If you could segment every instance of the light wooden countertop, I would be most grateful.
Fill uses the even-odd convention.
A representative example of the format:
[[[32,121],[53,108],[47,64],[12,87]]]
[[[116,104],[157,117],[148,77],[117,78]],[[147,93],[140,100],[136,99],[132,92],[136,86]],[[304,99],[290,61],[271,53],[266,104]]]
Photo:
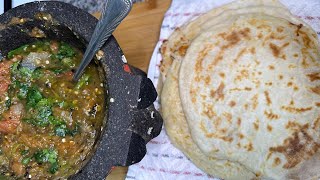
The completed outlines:
[[[171,0],[147,0],[146,2],[138,3],[134,4],[131,12],[130,13],[119,26],[113,35],[114,35],[123,51],[128,61],[128,63],[143,70],[143,71],[147,72],[149,64],[150,59],[155,46],[159,38],[160,28],[163,20],[163,16],[166,11],[171,4]],[[127,167],[116,167],[107,178],[107,180],[113,180],[124,179],[126,175],[127,171]],[[93,14],[97,17],[101,15],[98,13]]]

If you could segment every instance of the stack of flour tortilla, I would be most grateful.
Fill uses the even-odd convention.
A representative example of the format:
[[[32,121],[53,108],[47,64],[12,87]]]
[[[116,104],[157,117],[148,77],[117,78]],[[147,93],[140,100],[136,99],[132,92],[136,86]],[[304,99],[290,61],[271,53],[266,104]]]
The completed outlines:
[[[310,26],[290,13],[287,8],[276,0],[239,0],[211,11],[175,30],[161,48],[163,59],[160,67],[162,83],[160,83],[161,109],[165,124],[166,131],[174,145],[178,148],[198,167],[209,174],[219,178],[228,179],[316,179],[320,177],[320,50],[317,35]]]

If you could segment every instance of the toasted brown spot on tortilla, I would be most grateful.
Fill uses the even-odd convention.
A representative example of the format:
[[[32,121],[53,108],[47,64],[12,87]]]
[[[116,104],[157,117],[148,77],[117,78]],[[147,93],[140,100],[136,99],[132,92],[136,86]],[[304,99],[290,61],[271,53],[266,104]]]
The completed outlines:
[[[279,79],[282,80],[283,79],[283,75],[279,75]]]
[[[225,74],[222,72],[220,72],[219,75],[222,79],[223,78],[225,77]]]
[[[251,54],[255,54],[256,52],[255,47],[252,47],[250,50]]]
[[[277,30],[276,28],[277,32],[281,32],[279,33],[283,32],[284,28],[283,26],[279,26],[278,28],[277,26]]]
[[[280,53],[280,47],[279,47],[276,45],[272,43],[270,43],[269,46],[272,51],[273,55],[273,56],[278,57],[279,57]]]
[[[240,139],[243,139],[244,137],[245,136],[241,133],[238,134],[238,135]]]
[[[251,99],[252,101],[252,105],[254,111],[257,107],[258,105],[258,94],[255,94]]]
[[[292,99],[290,102],[291,107],[292,106],[294,105],[294,101]]]
[[[296,85],[294,88],[294,91],[298,91],[299,89]]]
[[[233,139],[232,137],[225,136],[221,138],[223,140],[230,143],[231,141],[232,143]]]
[[[292,56],[296,57],[300,56],[296,53]]]
[[[274,70],[276,68],[272,65],[270,65],[268,66],[270,70]]]
[[[273,83],[272,82],[268,82],[266,83],[265,84],[265,85],[270,86],[272,86]]]
[[[268,113],[268,111],[264,111],[264,113],[268,119],[272,120],[277,119],[279,119],[279,115],[275,114],[270,110]]]
[[[305,58],[305,56],[302,60],[302,63],[301,63],[304,68],[310,67],[309,66],[309,64]]]
[[[320,127],[320,115],[314,122],[312,128],[317,131]]]
[[[310,81],[312,82],[318,80],[320,80],[320,73],[318,72],[319,73],[314,73],[306,75],[308,76]]]
[[[238,126],[240,126],[242,121],[241,122],[241,118],[237,118],[237,122]]]
[[[211,81],[211,77],[209,76],[207,76],[204,81],[205,81],[205,84],[208,85],[209,85],[210,81]]]
[[[243,54],[248,50],[245,48],[243,48],[237,55],[235,59],[233,60],[235,64],[236,63],[238,62],[240,57],[244,55]]]
[[[212,117],[216,116],[216,114],[213,110],[213,107],[211,106],[206,105],[208,106],[203,105],[205,106],[205,111],[204,109],[203,114],[207,116],[209,118],[214,118]]]
[[[216,98],[217,100],[222,99],[224,99],[224,96],[223,91],[225,87],[224,83],[222,81],[219,86],[216,90],[212,90],[210,91],[210,95],[212,98]]]
[[[315,154],[318,150],[320,146],[317,142],[315,142],[311,136],[307,133],[308,125],[308,124],[301,126],[299,130],[293,133],[292,136],[284,140],[283,145],[269,148],[270,153],[279,153],[283,154],[286,158],[287,162],[283,165],[283,168],[288,169],[294,168],[297,165],[302,161],[309,158]]]
[[[316,102],[315,105],[318,107],[320,107],[320,102]]]
[[[224,112],[223,115],[226,119],[229,124],[233,123],[232,122],[232,114],[230,113]]]
[[[243,30],[237,31],[232,31],[231,34],[222,36],[222,37],[227,41],[229,42],[221,48],[223,50],[231,47],[235,45],[240,42],[241,38],[241,36],[247,38],[251,37],[249,36],[250,30],[249,28],[244,28]],[[218,37],[220,35],[219,33]]]
[[[276,157],[274,160],[273,166],[277,166],[281,164],[281,162],[280,158]]]
[[[282,106],[281,109],[282,109],[289,112],[294,113],[301,113],[312,110],[312,107],[301,108],[297,108],[293,107]]]
[[[234,107],[236,104],[236,102],[234,101],[230,101],[229,105],[230,107]]]
[[[256,122],[253,123],[255,130],[258,130],[259,128],[259,124]]]
[[[246,103],[244,106],[245,110],[248,110],[249,105]]]
[[[289,87],[293,85],[293,83],[292,82],[288,82],[287,85]]]
[[[320,86],[318,86],[310,88],[312,92],[318,95],[320,95]]]
[[[264,91],[265,96],[266,100],[268,106],[272,104],[269,94],[269,92],[268,91]]]
[[[267,129],[270,133],[271,132],[273,128],[271,127],[273,126],[267,125]]]
[[[260,39],[264,37],[263,36],[262,33],[259,33],[257,37]]]
[[[253,150],[253,146],[251,142],[248,143],[248,144],[244,146],[247,150],[248,151],[252,151]]]
[[[210,45],[208,45],[203,48],[205,49],[202,49],[199,53],[196,61],[195,70],[197,72],[201,72],[203,68],[202,65],[202,63],[204,59],[207,55],[208,53],[212,48],[212,46]]]
[[[188,48],[189,48],[189,45],[185,44],[185,45],[180,46],[178,50],[178,51],[181,56],[185,56],[186,53]]]

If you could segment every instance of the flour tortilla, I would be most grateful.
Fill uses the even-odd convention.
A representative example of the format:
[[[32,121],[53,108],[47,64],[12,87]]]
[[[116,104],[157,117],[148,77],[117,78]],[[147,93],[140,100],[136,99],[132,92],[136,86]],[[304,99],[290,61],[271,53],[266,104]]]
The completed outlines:
[[[170,36],[166,42],[165,40],[161,47],[162,61],[160,67],[161,81],[165,81],[167,72],[171,65],[174,60],[179,61],[183,59],[191,42],[200,34],[205,31],[209,29],[214,29],[216,25],[220,24],[224,24],[227,20],[238,16],[242,14],[259,13],[269,15],[276,17],[283,18],[289,20],[293,23],[298,24],[302,24],[309,27],[307,24],[293,16],[286,7],[276,0],[239,0],[231,3],[214,9],[181,27],[176,29]],[[160,91],[162,87],[162,83],[159,83],[158,90]]]
[[[320,95],[320,48],[316,33],[303,23],[295,24],[300,21],[293,18],[281,18],[261,13],[251,13],[231,17],[231,22],[201,33],[191,44],[182,62],[179,77],[179,91],[183,109],[188,123],[192,138],[202,152],[209,156],[240,163],[253,172],[269,179],[284,179],[293,178],[308,179],[320,177],[320,161],[319,157],[320,139]]]
[[[209,157],[202,153],[193,141],[191,137],[185,117],[182,108],[179,94],[178,83],[178,74],[180,65],[180,61],[174,61],[170,70],[167,75],[167,79],[164,85],[163,91],[161,95],[161,99],[163,100],[162,109],[162,114],[164,121],[166,131],[170,138],[172,144],[178,148],[197,166],[209,174],[215,177],[224,179],[228,180],[251,179],[256,178],[255,174],[254,174],[238,163],[236,163],[226,160],[219,160],[213,157]]]

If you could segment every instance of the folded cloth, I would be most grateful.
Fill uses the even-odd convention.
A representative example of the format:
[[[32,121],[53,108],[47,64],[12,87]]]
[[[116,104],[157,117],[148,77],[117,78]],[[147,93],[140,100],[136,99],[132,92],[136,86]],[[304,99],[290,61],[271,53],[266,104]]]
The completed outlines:
[[[171,144],[164,128],[160,135],[147,144],[147,154],[141,162],[134,165],[130,166],[126,178],[128,180],[134,179],[141,180],[172,180],[170,179],[179,180],[192,179],[192,180],[215,179],[215,178],[203,172],[194,165],[182,153]],[[234,0],[173,0],[171,6],[164,16],[159,39],[154,51],[150,62],[148,76],[157,88],[158,80],[160,74],[159,69],[159,65],[162,59],[159,49],[163,41],[167,39],[176,28],[210,10],[215,7],[223,5],[233,1]],[[320,37],[320,0],[279,0],[290,9],[292,13],[302,19],[312,27]],[[159,101],[156,101],[154,106],[159,107]]]

